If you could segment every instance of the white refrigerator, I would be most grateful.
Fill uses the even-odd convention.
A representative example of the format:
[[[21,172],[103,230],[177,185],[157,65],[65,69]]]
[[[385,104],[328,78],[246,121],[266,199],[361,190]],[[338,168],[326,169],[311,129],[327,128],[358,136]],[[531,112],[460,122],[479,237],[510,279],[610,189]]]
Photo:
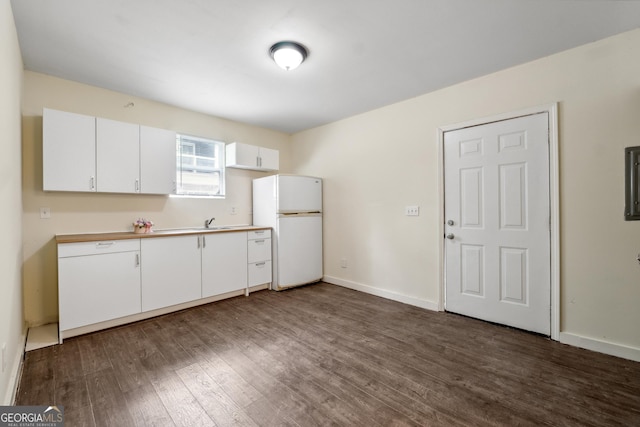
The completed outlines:
[[[323,272],[322,241],[322,179],[314,177],[280,174],[253,180],[253,225],[264,226],[273,228],[272,242],[273,290],[281,290],[322,280]]]

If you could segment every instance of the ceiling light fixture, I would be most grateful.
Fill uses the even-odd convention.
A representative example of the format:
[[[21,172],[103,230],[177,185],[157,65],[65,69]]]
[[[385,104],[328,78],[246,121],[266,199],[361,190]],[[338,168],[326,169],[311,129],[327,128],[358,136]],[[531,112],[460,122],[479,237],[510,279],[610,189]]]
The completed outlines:
[[[283,41],[275,44],[270,48],[270,55],[278,66],[288,71],[296,68],[305,60],[308,55],[307,49],[299,43],[290,41]]]

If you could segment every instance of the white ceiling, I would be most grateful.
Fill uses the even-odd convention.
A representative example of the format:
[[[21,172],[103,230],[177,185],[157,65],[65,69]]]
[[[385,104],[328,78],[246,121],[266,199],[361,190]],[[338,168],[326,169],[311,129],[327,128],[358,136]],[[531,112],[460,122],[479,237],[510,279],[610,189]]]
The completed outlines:
[[[640,1],[579,0],[11,0],[25,68],[225,118],[292,133],[344,118],[632,29],[640,27]],[[269,57],[269,46],[281,40],[295,40],[309,47],[310,55],[298,69],[287,72],[277,67]]]

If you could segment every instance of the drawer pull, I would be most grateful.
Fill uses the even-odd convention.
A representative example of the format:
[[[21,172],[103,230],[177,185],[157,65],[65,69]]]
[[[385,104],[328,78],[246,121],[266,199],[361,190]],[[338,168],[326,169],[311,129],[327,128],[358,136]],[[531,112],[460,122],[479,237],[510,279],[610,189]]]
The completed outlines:
[[[258,267],[264,267],[266,263],[267,262],[262,262],[260,263],[256,263],[255,266]]]
[[[262,244],[266,241],[263,239],[261,240],[255,240],[255,243],[258,244]]]
[[[264,234],[265,232],[265,230],[259,230],[261,231],[256,231],[253,233],[258,234]]]
[[[114,243],[115,242],[100,242],[96,243],[96,248],[99,249],[103,249],[111,247]]]

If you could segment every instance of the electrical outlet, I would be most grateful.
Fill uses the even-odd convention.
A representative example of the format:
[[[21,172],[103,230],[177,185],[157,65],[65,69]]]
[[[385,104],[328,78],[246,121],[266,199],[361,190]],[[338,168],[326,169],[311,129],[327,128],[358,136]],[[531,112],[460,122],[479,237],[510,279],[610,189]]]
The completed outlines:
[[[230,208],[230,215],[236,215],[237,213],[237,207],[234,206]]]
[[[347,268],[347,260],[346,258],[343,258],[340,260],[340,264],[341,268]]]
[[[40,218],[43,219],[47,219],[51,218],[51,212],[50,208],[46,207],[41,207],[40,210]]]
[[[405,209],[405,215],[408,216],[419,216],[419,206],[406,206]]]

